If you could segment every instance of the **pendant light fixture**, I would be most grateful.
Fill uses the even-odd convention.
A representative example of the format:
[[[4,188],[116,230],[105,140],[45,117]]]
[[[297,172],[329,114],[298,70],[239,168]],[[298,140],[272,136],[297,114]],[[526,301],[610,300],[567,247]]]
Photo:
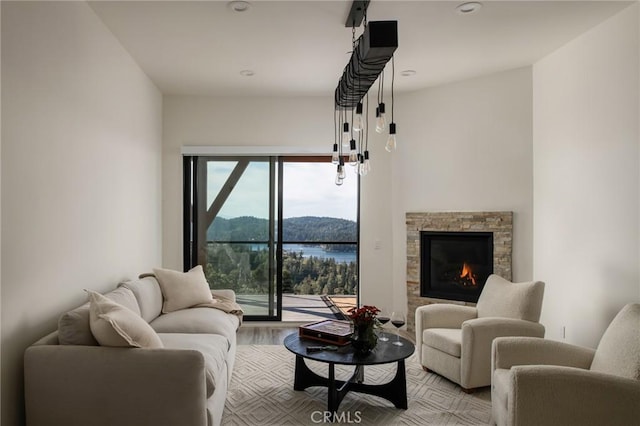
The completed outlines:
[[[394,105],[394,87],[395,67],[394,60],[392,57],[392,69],[391,92],[391,122],[389,125],[389,136],[386,143],[385,148],[386,151],[391,152],[395,150],[397,145],[396,138],[396,125],[394,121],[393,107]]]
[[[363,112],[363,106],[362,102],[360,102],[356,105],[356,109],[353,123],[353,127],[354,131],[359,132],[362,130],[363,126],[363,120],[362,116]]]
[[[384,149],[390,152],[396,149],[396,126],[393,115],[394,93],[394,70],[392,70],[391,95],[391,123],[387,124],[386,107],[384,100],[384,68],[391,59],[393,67],[393,55],[398,46],[397,33],[397,21],[378,21],[366,22],[366,11],[370,0],[354,0],[345,27],[352,27],[352,55],[346,66],[335,90],[334,101],[335,105],[334,116],[334,143],[332,149],[332,163],[337,166],[335,184],[341,185],[346,177],[345,168],[345,159],[353,167],[356,174],[364,177],[371,171],[370,154],[368,147],[368,92],[373,83],[378,79],[378,92],[376,100],[376,112],[375,131],[382,134],[389,128],[389,136]],[[363,22],[363,33],[356,39],[356,28]]]
[[[384,70],[380,76],[378,83],[378,105],[376,109],[376,132],[382,134],[386,128],[386,115],[385,117],[386,110],[386,106],[383,99],[384,95]]]
[[[383,133],[386,128],[386,118],[385,111],[386,107],[384,102],[381,102],[378,106],[378,112],[376,120],[376,132],[379,133]]]
[[[344,121],[343,124],[342,144],[347,148],[350,144],[351,136],[350,131],[349,122]]]

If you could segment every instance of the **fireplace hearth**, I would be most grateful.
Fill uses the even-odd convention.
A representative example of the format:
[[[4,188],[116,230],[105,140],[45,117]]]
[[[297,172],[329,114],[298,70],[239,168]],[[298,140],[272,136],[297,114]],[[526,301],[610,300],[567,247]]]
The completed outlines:
[[[421,277],[420,296],[441,299],[476,303],[488,276],[493,272],[493,232],[436,232],[422,231],[420,235],[420,251]]]

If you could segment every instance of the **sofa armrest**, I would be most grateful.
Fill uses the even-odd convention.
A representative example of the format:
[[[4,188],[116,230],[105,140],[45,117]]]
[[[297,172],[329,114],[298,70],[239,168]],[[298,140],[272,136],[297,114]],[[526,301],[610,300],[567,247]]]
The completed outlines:
[[[594,349],[577,346],[561,342],[532,337],[501,337],[494,340],[492,351],[492,370],[499,369],[508,369],[517,365],[553,365],[589,369],[595,353]]]
[[[508,403],[508,424],[522,426],[583,425],[590,424],[594,425],[623,426],[634,424],[640,419],[640,381],[597,372],[569,367],[537,365],[532,366],[517,366],[511,369],[512,378],[510,385]]]
[[[227,299],[228,299],[233,302],[236,302],[236,295],[234,291],[235,290],[227,289],[214,289],[210,291],[214,297],[221,297]]]
[[[92,346],[54,345],[40,345],[27,348],[24,358],[25,398],[27,425],[105,426],[112,425],[130,426],[149,425],[207,425],[207,406],[204,358],[200,352],[193,350],[118,348]]]
[[[521,336],[544,337],[545,327],[538,323],[524,320],[498,317],[484,317],[465,321],[462,325],[461,350],[461,385],[466,388],[472,388],[490,385],[491,379],[491,365],[492,343],[495,338],[505,336]]]

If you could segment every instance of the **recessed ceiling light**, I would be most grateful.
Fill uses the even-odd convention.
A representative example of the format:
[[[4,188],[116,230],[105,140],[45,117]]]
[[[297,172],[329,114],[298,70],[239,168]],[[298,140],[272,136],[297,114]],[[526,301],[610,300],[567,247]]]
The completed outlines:
[[[461,4],[456,7],[456,10],[458,14],[472,14],[476,12],[482,7],[482,3],[478,2],[467,2]]]
[[[401,76],[406,77],[414,76],[416,73],[416,71],[414,70],[404,70],[400,72]]]
[[[239,74],[242,76],[246,77],[250,77],[255,75],[255,72],[252,70],[241,70]]]
[[[228,5],[232,11],[240,13],[248,11],[251,7],[251,3],[247,1],[241,0],[236,0],[229,2]]]

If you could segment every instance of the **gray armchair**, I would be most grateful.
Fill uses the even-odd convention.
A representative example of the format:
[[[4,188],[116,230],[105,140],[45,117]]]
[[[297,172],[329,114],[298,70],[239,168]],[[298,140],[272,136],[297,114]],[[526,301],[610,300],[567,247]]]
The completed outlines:
[[[489,386],[491,382],[491,346],[494,338],[504,336],[523,336],[544,337],[545,328],[539,322],[544,289],[544,282],[513,283],[496,275],[491,275],[487,280],[480,296],[476,307],[447,304],[433,304],[422,306],[416,309],[415,317],[416,337],[416,350],[421,364],[425,370],[437,373],[460,385],[466,391],[479,387]]]
[[[624,426],[640,424],[640,304],[629,304],[620,311],[605,332],[596,350],[538,338],[512,337],[499,338],[494,341],[492,351],[492,419],[498,426],[556,426],[586,426],[593,425]]]

